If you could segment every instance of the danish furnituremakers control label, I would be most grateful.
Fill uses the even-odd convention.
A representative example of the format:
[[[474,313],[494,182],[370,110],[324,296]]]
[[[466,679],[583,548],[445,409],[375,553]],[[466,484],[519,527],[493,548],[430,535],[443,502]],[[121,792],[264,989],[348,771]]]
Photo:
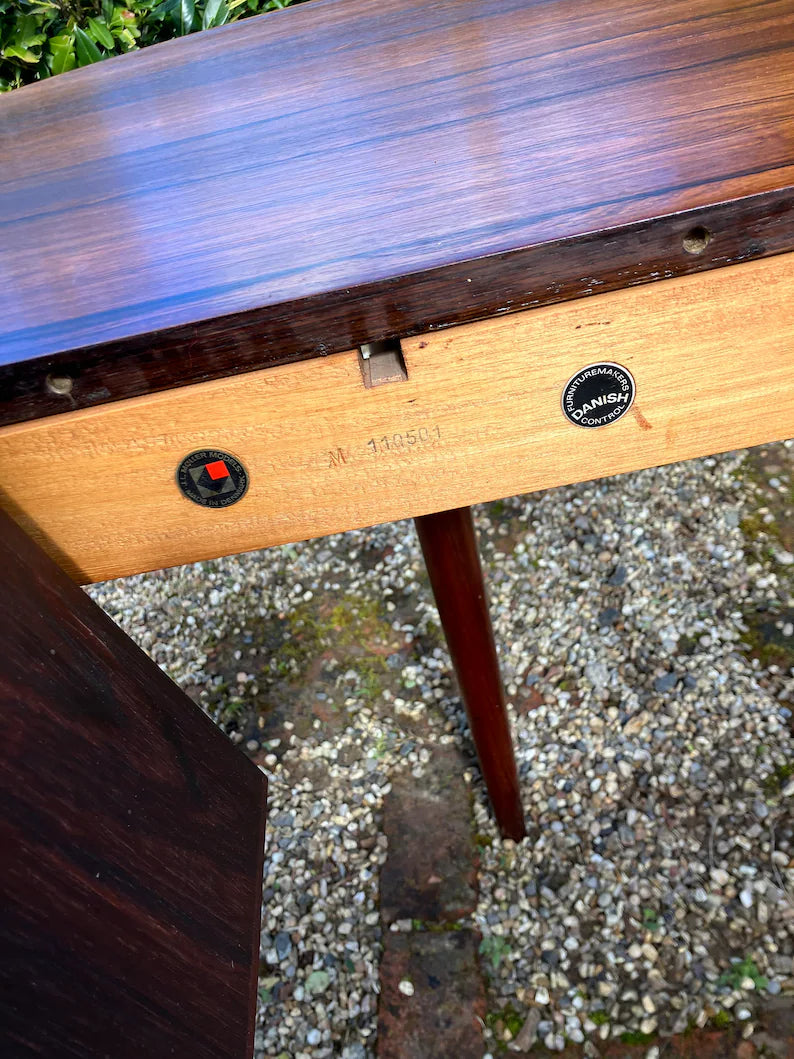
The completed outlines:
[[[184,495],[197,504],[212,508],[222,508],[232,505],[242,498],[248,487],[248,475],[242,464],[234,457],[224,451],[216,450],[198,450],[185,457],[179,465],[176,476],[177,484]]]
[[[562,396],[562,411],[571,422],[583,427],[593,428],[607,425],[620,419],[630,408],[635,396],[635,382],[628,370],[616,363],[602,362],[586,366],[569,379],[564,388]]]

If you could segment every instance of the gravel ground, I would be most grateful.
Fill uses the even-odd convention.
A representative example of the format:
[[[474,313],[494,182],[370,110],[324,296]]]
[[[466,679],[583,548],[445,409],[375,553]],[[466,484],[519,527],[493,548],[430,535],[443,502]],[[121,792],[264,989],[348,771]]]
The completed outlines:
[[[523,1025],[521,1044],[539,1039],[552,1051],[579,1040],[588,1052],[608,1037],[646,1043],[653,1058],[656,1038],[697,1025],[738,1020],[749,1037],[766,994],[794,994],[794,784],[793,555],[772,531],[750,546],[742,529],[762,534],[775,517],[759,502],[758,485],[738,453],[512,499],[476,510],[531,835],[519,845],[498,839],[476,765],[469,770],[481,867],[475,924],[481,931],[492,1007]],[[417,735],[470,747],[411,523],[396,524],[95,586],[90,593],[268,771],[271,786],[257,1055],[365,1059],[375,1053],[380,943],[377,877],[387,849],[379,810],[397,771],[409,769],[421,785],[427,753]],[[779,449],[783,463],[763,488],[791,496],[792,442]],[[494,1054],[505,1047],[510,1019],[487,1021],[486,1046]]]

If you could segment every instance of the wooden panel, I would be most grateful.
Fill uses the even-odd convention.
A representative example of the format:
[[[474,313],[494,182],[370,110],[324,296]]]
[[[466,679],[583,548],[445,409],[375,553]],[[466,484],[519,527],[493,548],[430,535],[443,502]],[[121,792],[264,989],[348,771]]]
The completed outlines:
[[[158,46],[22,88],[3,100],[0,123],[0,278],[2,423],[62,411],[469,320],[504,311],[794,248],[794,8],[789,0],[622,0],[585,4],[578,0],[320,0],[311,4]],[[699,256],[684,251],[681,235],[696,223],[711,228],[715,237]],[[46,373],[72,377],[70,394],[49,393]]]
[[[6,428],[0,432],[0,482],[4,505],[77,578],[92,580],[285,542],[786,437],[794,431],[794,254],[498,318],[403,342],[408,380],[365,389],[355,352],[351,352]],[[630,369],[638,387],[633,411],[611,426],[590,430],[569,423],[561,412],[561,390],[572,373],[597,360],[617,361]],[[179,494],[173,476],[182,457],[201,447],[224,449],[243,461],[251,476],[248,492],[238,504],[220,511],[200,508]]]
[[[0,886],[0,1052],[4,1056],[55,1056],[73,1059],[140,1059],[144,1056],[175,1056],[184,1059],[249,1059],[253,1045],[266,784],[262,775],[160,670],[10,519],[0,512],[0,643],[0,844],[4,853]]]

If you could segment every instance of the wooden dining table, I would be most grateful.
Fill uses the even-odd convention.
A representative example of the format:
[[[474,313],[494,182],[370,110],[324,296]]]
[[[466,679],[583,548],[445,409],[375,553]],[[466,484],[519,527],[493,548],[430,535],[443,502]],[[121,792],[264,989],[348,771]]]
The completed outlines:
[[[315,0],[39,81],[0,97],[0,414],[2,801],[10,869],[5,873],[0,1037],[4,1055],[245,1057],[252,1051],[266,779],[82,592],[80,585],[411,517],[416,525],[489,797],[503,836],[521,840],[525,822],[470,504],[794,436],[794,6],[790,0],[596,0]]]

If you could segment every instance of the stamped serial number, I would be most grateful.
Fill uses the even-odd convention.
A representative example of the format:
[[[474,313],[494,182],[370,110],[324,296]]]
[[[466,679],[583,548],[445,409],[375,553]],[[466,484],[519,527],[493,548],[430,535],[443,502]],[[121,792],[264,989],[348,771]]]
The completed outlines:
[[[408,448],[419,445],[435,445],[440,441],[441,437],[440,427],[436,425],[432,427],[422,427],[417,429],[407,430],[403,433],[395,433],[372,439],[367,442],[368,447],[373,454]]]

